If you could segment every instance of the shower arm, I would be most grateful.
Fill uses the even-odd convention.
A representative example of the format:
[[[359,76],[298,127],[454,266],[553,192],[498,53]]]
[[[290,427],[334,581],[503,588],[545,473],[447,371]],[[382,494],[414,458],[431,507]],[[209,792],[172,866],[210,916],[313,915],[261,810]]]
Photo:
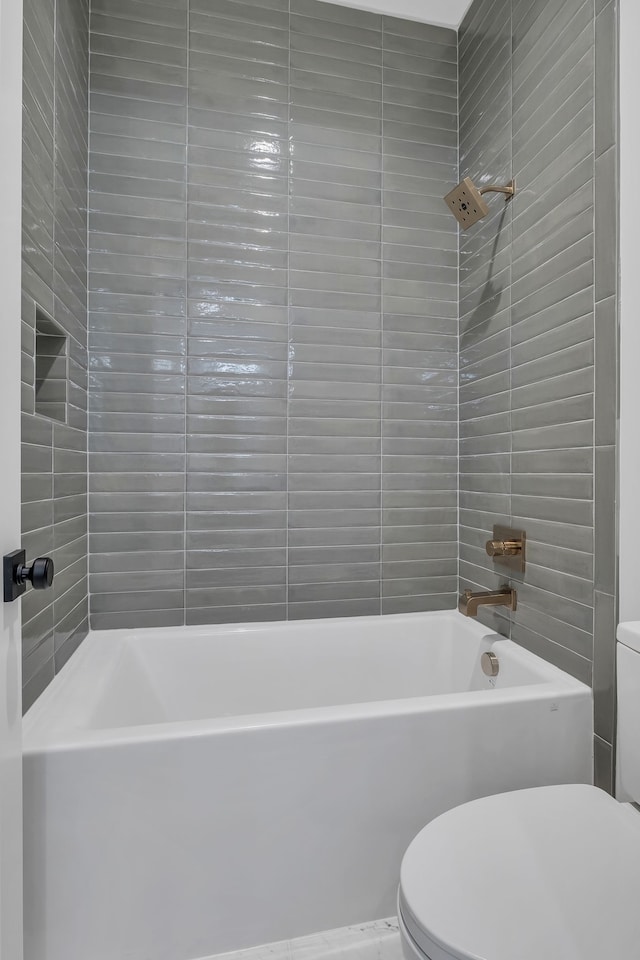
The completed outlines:
[[[505,194],[507,200],[511,199],[515,194],[516,190],[515,180],[511,180],[508,184],[503,186],[499,185],[490,185],[480,189],[479,193],[483,195],[489,192],[495,192]]]

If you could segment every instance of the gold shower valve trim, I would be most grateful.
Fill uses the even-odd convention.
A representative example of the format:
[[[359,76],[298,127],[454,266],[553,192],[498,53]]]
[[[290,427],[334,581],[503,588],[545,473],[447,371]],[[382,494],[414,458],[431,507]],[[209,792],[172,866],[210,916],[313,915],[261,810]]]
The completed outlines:
[[[522,551],[522,540],[491,540],[487,542],[486,549],[488,555],[493,558],[500,557],[508,557],[520,555]]]
[[[495,525],[493,529],[493,539],[486,541],[486,552],[496,563],[507,565],[514,571],[525,572],[526,532],[499,525]]]

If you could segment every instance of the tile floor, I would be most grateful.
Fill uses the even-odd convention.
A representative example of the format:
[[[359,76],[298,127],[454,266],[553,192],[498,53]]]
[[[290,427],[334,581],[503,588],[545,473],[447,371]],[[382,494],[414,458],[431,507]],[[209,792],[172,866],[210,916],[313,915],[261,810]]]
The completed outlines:
[[[307,936],[218,955],[215,960],[401,960],[402,952],[396,917],[332,930]]]

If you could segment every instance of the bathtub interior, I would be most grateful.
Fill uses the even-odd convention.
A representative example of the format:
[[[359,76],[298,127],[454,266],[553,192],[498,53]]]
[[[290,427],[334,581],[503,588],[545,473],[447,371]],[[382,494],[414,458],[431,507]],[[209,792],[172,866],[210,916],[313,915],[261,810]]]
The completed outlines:
[[[28,719],[36,724],[39,715],[50,721],[58,704],[65,717],[81,728],[95,730],[240,717],[486,691],[491,692],[549,681],[562,675],[522,649],[452,612],[446,613],[217,627],[151,629],[134,631],[98,631],[91,633],[68,670],[57,679]],[[491,649],[498,655],[501,670],[496,678],[488,678],[481,669],[481,654]],[[64,698],[56,690],[65,685]]]

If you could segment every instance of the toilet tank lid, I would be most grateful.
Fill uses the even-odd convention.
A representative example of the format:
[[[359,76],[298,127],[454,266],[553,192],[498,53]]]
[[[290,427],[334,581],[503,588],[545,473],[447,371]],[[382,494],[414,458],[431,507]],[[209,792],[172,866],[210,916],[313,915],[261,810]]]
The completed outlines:
[[[640,932],[638,893],[640,886],[640,814],[592,786],[568,785],[523,790],[474,801],[452,810],[431,822],[409,846],[401,867],[400,902],[404,919],[418,946],[427,954],[471,960],[597,960],[607,956],[631,957],[637,954]]]
[[[635,651],[640,652],[640,621],[632,621],[619,624],[617,630],[617,641]]]

